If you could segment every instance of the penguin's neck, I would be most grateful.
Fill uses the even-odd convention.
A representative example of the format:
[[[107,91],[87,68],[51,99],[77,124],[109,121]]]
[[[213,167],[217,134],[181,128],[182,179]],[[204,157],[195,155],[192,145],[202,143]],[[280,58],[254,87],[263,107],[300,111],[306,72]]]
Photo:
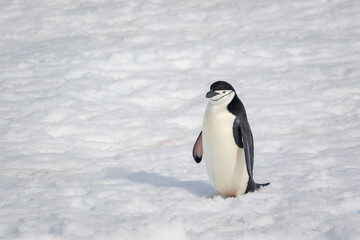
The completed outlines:
[[[226,130],[228,126],[232,126],[230,127],[231,131],[233,123],[235,119],[235,115],[234,115],[228,111],[227,106],[226,104],[218,105],[214,105],[210,103],[207,106],[204,117],[203,127],[205,132],[207,131],[211,131],[212,133],[216,128],[220,132],[224,131],[224,127]]]
[[[206,110],[207,113],[211,115],[214,114],[218,113],[222,111],[227,111],[227,104],[216,105],[209,102],[207,105]]]

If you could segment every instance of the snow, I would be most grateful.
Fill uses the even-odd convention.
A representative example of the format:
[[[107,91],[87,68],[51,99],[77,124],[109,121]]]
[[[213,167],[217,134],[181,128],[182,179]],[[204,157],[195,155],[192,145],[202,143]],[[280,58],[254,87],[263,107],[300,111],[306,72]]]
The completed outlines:
[[[97,1],[74,0],[58,1],[18,1],[2,0],[0,12],[0,239],[288,239],[360,239],[360,120],[360,5],[358,0],[269,0],[247,1],[242,0],[128,1],[107,0]],[[191,155],[193,145],[201,129],[202,119],[207,101],[204,97],[211,83],[218,80],[228,81],[235,87],[246,108],[255,139],[255,181],[260,182],[271,181],[270,185],[256,192],[235,198],[225,198],[216,195],[208,180],[204,163],[196,164]]]

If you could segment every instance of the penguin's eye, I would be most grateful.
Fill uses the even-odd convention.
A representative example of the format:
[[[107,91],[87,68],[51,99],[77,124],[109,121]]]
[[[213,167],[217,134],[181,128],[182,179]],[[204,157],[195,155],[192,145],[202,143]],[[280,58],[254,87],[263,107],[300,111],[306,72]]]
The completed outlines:
[[[221,92],[225,94],[227,92],[225,91]]]

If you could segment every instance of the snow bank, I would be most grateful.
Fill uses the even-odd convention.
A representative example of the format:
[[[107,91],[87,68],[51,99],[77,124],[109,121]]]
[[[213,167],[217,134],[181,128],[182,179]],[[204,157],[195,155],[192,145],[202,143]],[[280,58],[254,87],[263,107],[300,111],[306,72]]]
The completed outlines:
[[[253,1],[161,1],[39,1],[33,2],[3,1],[0,16],[0,239],[289,239],[359,239],[360,187],[360,125],[359,121],[360,107],[360,44],[360,6],[357,0]],[[259,182],[271,181],[271,185],[258,191],[235,199],[216,196],[208,180],[203,163],[196,165],[191,156],[192,146],[200,130],[206,103],[204,96],[213,81],[224,80],[232,83],[246,107],[255,140],[255,179]]]

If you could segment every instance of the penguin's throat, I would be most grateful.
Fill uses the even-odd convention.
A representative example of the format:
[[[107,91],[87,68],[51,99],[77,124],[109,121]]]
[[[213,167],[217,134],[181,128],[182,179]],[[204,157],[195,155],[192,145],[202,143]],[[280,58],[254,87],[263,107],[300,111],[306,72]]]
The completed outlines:
[[[209,104],[216,105],[224,105],[226,106],[231,102],[235,95],[235,94],[233,91],[229,93],[228,94],[215,99],[211,99],[209,100]]]

